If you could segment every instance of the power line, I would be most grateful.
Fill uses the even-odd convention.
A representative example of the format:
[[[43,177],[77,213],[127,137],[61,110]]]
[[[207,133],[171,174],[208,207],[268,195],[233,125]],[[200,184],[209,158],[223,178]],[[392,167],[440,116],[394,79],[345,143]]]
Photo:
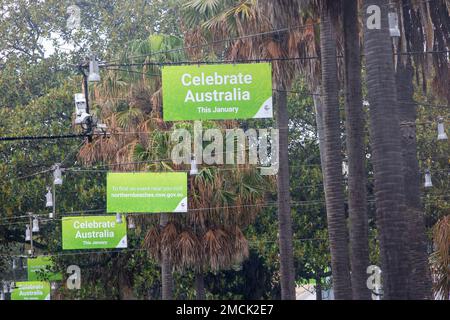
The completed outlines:
[[[450,52],[449,50],[435,50],[433,51],[411,51],[394,53],[394,55],[415,55],[432,54],[449,54]]]
[[[12,141],[31,140],[44,140],[65,139],[80,138],[84,138],[88,135],[84,134],[68,134],[66,135],[60,135],[40,136],[26,136],[6,137],[0,137],[0,141]]]
[[[302,57],[290,57],[270,58],[248,59],[223,60],[211,61],[195,61],[191,60],[187,61],[167,62],[148,62],[138,63],[116,64],[108,64],[104,67],[122,67],[145,66],[166,66],[189,65],[199,65],[222,64],[226,64],[249,63],[254,63],[286,61],[307,60],[311,60],[320,59],[320,56],[306,56]]]
[[[74,252],[63,252],[54,254],[50,254],[42,255],[47,257],[62,256],[84,255],[96,254],[100,254],[105,253],[105,254],[112,253],[120,253],[134,251],[146,251],[146,249],[142,248],[126,248],[122,249],[113,250],[95,251],[86,251],[82,252],[78,251]],[[23,255],[12,255],[0,254],[0,256],[7,257],[24,258],[28,258],[31,256]]]
[[[72,172],[106,172],[111,170],[103,170],[100,168],[107,168],[119,166],[139,165],[146,164],[160,164],[163,162],[173,162],[173,159],[169,158],[164,159],[157,159],[137,161],[125,162],[120,162],[98,165],[91,167],[77,167],[77,166],[62,168],[65,170]],[[19,180],[24,179],[35,176],[45,173],[49,172],[53,169],[46,169],[35,173],[19,177],[15,179]],[[305,164],[301,165],[289,165],[290,168],[315,167],[321,168],[321,164]],[[220,171],[222,170],[229,171],[232,169],[226,168],[222,168],[213,166],[208,168]],[[146,132],[128,132],[122,134],[146,134]],[[224,151],[222,152],[218,152],[215,154],[226,154],[230,151]],[[442,170],[430,170],[433,172],[438,172]],[[246,148],[242,151],[247,152],[250,150]],[[267,168],[262,166],[261,166],[257,168]],[[235,171],[240,168],[234,168]],[[428,159],[423,159],[421,160],[425,161]],[[240,164],[232,164],[236,166]],[[184,172],[187,170],[179,170]],[[190,165],[185,163],[184,163],[184,165]],[[444,168],[442,171],[446,172]],[[424,170],[420,171],[424,173]],[[201,165],[200,161],[198,164]]]
[[[78,150],[85,142],[87,140],[83,140],[81,144],[77,145],[76,144],[76,148],[74,148],[72,152],[69,152],[66,156],[60,163],[60,165],[63,165],[66,161],[70,159],[70,157],[74,155]],[[17,178],[16,179],[16,180],[20,180],[28,178],[52,171],[51,167],[50,169],[46,169],[35,173],[29,174],[25,176],[21,176]],[[39,166],[41,165],[37,165],[35,166]]]
[[[154,56],[154,55],[170,53],[186,50],[190,49],[203,48],[216,45],[222,43],[239,40],[257,37],[285,32],[289,32],[296,29],[304,29],[312,27],[320,23],[316,22],[312,23],[294,26],[290,26],[282,28],[271,30],[269,31],[250,34],[235,37],[231,37],[212,41],[207,43],[197,45],[185,46],[180,47],[167,50],[158,51],[147,54],[125,57],[129,60],[141,58]],[[116,61],[120,61],[122,59],[114,59],[116,60],[111,60],[112,62]]]
[[[257,204],[240,205],[230,206],[226,206],[208,207],[188,209],[188,213],[183,213],[175,216],[187,219],[187,214],[194,212],[212,210],[219,210],[243,208],[258,208],[279,206],[277,201],[268,201]],[[80,217],[86,216],[86,214],[99,213],[104,213],[107,215],[112,215],[112,213],[107,213],[106,207],[102,209],[93,209],[76,211],[59,213],[58,214],[62,218],[48,218],[39,220],[42,222],[50,222],[63,220],[63,218]],[[289,203],[293,206],[307,206],[312,205],[325,204],[325,198],[320,200],[314,200],[292,201]],[[28,224],[26,220],[21,222],[3,223],[0,226],[19,225]],[[158,214],[160,213],[130,213],[127,215],[138,216],[149,216]],[[20,216],[0,219],[1,220],[29,218],[29,215]],[[374,197],[366,200],[368,204],[375,203],[376,199]],[[439,195],[433,197],[435,198],[446,198],[450,196],[449,194]],[[45,217],[48,215],[40,214],[35,214],[32,216],[41,217]],[[422,200],[432,200],[424,195],[421,196]],[[424,203],[431,203],[431,201],[424,201]],[[348,204],[348,201],[344,202]]]
[[[401,121],[400,126],[410,126],[427,125],[432,125],[436,124],[436,121],[423,121],[421,122],[402,122]],[[448,119],[444,119],[443,122],[448,123],[450,123],[450,118]]]
[[[235,209],[240,208],[254,208],[258,207],[260,208],[267,207],[271,207],[278,206],[278,202],[265,202],[267,203],[255,204],[243,205],[227,206],[209,207],[188,209],[188,212],[183,214],[184,218],[187,218],[186,214],[193,212],[213,210]],[[81,217],[86,215],[83,213],[78,214],[70,213],[58,213],[59,216],[65,216],[61,218],[55,218],[51,219],[49,218],[39,220],[42,222],[46,222],[59,221],[65,218],[69,218],[77,216]],[[326,202],[323,200],[311,200],[309,201],[291,202],[290,204],[294,206],[302,206],[314,204],[323,204]],[[27,221],[21,221],[23,222],[6,223],[0,224],[0,226],[19,225],[27,224]],[[106,208],[102,209],[94,210],[97,212],[102,212],[106,213]],[[131,215],[147,215],[145,214],[128,213]],[[40,217],[48,215],[33,215]],[[107,213],[107,215],[112,215],[111,213]],[[150,212],[149,215],[153,215]]]
[[[422,106],[425,106],[437,108],[449,108],[449,106],[443,105],[434,104],[422,102],[417,101],[407,102],[401,101],[397,101],[398,104],[404,104],[408,105],[415,104]]]
[[[80,255],[103,254],[111,254],[115,253],[119,254],[124,253],[140,251],[149,251],[144,248],[122,248],[124,249],[108,250],[106,249],[101,251],[97,250],[80,251],[70,252],[59,252],[51,254],[47,254],[37,255],[40,257],[46,257],[69,256]],[[280,240],[270,240],[264,239],[266,240],[247,240],[248,245],[269,244],[278,243]],[[321,241],[328,241],[328,238],[322,238],[316,237],[318,238],[300,238],[291,240],[294,242]],[[12,258],[28,258],[31,256],[25,255],[16,255],[0,254],[1,257]]]
[[[245,39],[258,37],[267,35],[283,33],[284,32],[290,32],[293,30],[310,28],[320,24],[320,21],[311,23],[293,26],[288,26],[283,28],[275,29],[267,31],[244,35],[220,39],[205,43],[201,44],[188,46],[184,46],[167,50],[156,51],[145,54],[133,56],[126,56],[125,58],[128,60],[149,57],[156,55],[176,52],[191,49],[203,48],[212,46],[223,43],[228,42]],[[425,53],[449,53],[450,51],[425,51]],[[109,61],[112,62],[120,61],[123,58],[120,58]],[[409,3],[402,6],[410,7]],[[425,3],[431,0],[427,0],[422,2]],[[410,54],[406,52],[404,53],[398,53],[401,54]]]
[[[190,60],[184,61],[164,62],[160,62],[148,61],[140,63],[128,63],[106,64],[102,65],[102,67],[106,68],[115,67],[123,67],[146,66],[157,66],[161,67],[166,66],[189,65],[199,65],[222,64],[252,63],[273,62],[312,60],[319,60],[322,58],[319,56],[304,56],[302,57],[290,57],[268,58],[240,59],[218,60],[213,61],[209,60]],[[406,55],[429,54],[446,54],[450,53],[450,51],[424,51],[422,52],[405,52],[393,53],[393,55]],[[344,55],[337,55],[336,58],[344,58]],[[130,71],[125,69],[116,69],[122,71]],[[362,57],[366,56],[363,53],[361,56]]]
[[[148,76],[153,77],[159,77],[162,75],[158,74],[142,72],[133,70],[126,69],[114,68],[106,68],[106,70],[115,71],[125,72],[139,74]]]
[[[87,213],[104,212],[107,210],[105,209],[90,209],[86,210],[74,211],[71,212],[59,213],[59,215],[83,215]],[[304,189],[310,189],[316,187],[322,187],[324,183],[316,183],[318,184],[306,185],[302,185],[297,188]],[[25,215],[21,216],[9,217],[0,218],[0,220],[13,220],[23,218],[29,218],[29,215]],[[309,167],[313,166],[320,167],[320,165],[301,165],[299,166],[289,166],[294,168]],[[106,172],[106,170],[80,170],[83,172]],[[441,172],[446,173],[449,171],[444,169],[441,170],[438,169],[430,171],[434,172]],[[373,181],[376,179],[373,177],[368,177],[367,182]],[[215,209],[215,207],[210,207],[208,208],[198,208],[201,209]],[[36,216],[48,216],[41,213],[41,215],[37,214]],[[347,180],[345,177],[343,181],[344,184]],[[445,197],[448,195],[442,195],[439,197]],[[313,200],[314,203],[320,200]],[[297,204],[295,201],[291,204]],[[302,202],[303,205],[308,202]],[[224,208],[230,208],[229,206]],[[49,219],[50,222],[53,219]],[[259,206],[258,204],[254,206]],[[196,210],[195,208],[191,210]],[[76,172],[77,170],[73,170]]]

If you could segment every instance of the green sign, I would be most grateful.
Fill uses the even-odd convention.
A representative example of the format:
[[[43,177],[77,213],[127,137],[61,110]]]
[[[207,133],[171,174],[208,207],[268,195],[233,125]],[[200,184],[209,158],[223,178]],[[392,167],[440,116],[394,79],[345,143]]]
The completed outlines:
[[[79,216],[77,217],[66,217],[62,218],[62,244],[63,250],[80,249],[120,248],[127,248],[127,230],[125,217],[122,217],[122,223],[116,223],[116,216]]]
[[[108,173],[107,178],[107,212],[112,213],[136,212],[143,213],[180,212],[187,212],[187,172],[165,172],[163,173]]]
[[[50,257],[46,256],[40,256],[36,258],[28,258],[27,261],[28,280],[31,281],[43,280],[52,281],[58,281],[62,280],[62,273],[56,273],[51,271],[53,267],[53,262]]]
[[[11,296],[11,300],[50,300],[50,282],[29,281],[31,282],[16,282],[15,287],[12,291]]]
[[[255,64],[226,64],[204,65],[174,66],[167,66],[162,68],[163,110],[163,121],[192,120],[227,119],[273,118],[272,95],[272,76],[270,63],[257,63]]]

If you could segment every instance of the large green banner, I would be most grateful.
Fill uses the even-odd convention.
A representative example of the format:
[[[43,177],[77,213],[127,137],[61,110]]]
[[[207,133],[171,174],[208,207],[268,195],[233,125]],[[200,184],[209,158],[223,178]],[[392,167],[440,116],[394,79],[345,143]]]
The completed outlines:
[[[28,281],[30,282],[16,282],[15,287],[12,291],[11,296],[11,300],[50,300],[50,282]]]
[[[272,75],[270,63],[255,63],[253,64],[220,64],[173,66],[166,66],[162,68],[163,110],[164,121],[190,120],[269,118],[273,118],[272,93]]]
[[[127,229],[125,217],[122,217],[122,223],[116,223],[116,216],[83,216],[73,217],[62,217],[62,244],[63,250],[80,249],[122,248],[127,248]]]
[[[53,262],[50,257],[46,256],[41,256],[34,258],[28,258],[27,261],[28,281],[36,281],[41,280],[54,281],[58,281],[62,280],[62,274],[60,273],[51,271],[53,267]]]
[[[187,212],[187,172],[146,173],[108,173],[107,178],[107,212],[112,213],[157,213],[180,212]]]

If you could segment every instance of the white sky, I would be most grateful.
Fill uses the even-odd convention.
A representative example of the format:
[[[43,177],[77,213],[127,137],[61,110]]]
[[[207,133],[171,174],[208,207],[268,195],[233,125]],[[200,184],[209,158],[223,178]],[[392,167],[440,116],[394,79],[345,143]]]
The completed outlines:
[[[59,35],[55,33],[51,33],[51,34],[50,38],[41,38],[40,41],[44,48],[45,58],[47,58],[53,54],[54,54],[57,48],[60,51],[67,52],[69,53],[75,49],[74,45],[63,41],[59,36]],[[55,47],[53,41],[57,40],[57,47]]]

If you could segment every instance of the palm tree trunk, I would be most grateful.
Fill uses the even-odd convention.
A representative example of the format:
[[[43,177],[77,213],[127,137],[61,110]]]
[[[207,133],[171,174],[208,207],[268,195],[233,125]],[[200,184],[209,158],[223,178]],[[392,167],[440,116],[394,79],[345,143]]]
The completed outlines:
[[[403,241],[405,237],[404,204],[404,188],[402,170],[402,153],[400,143],[400,131],[393,63],[392,46],[389,32],[388,17],[389,0],[364,0],[364,35],[367,72],[367,82],[370,107],[370,124],[375,183],[375,192],[381,256],[381,267],[383,274],[383,290],[385,299],[406,299],[408,257],[406,253]],[[368,19],[374,12],[367,13],[367,7],[375,5],[381,12],[381,16],[375,19],[381,19],[381,27],[378,29],[369,24]]]
[[[321,279],[319,276],[316,280],[316,284],[315,288],[316,292],[316,300],[323,300],[322,293],[322,286]]]
[[[161,253],[161,273],[162,295],[162,300],[173,300],[173,284],[172,267],[169,255],[167,251],[163,249]],[[168,222],[168,214],[161,214],[160,221],[160,226],[165,227]]]
[[[404,164],[403,168],[407,222],[409,255],[410,258],[408,298],[415,300],[431,299],[431,278],[428,263],[426,230],[424,221],[423,210],[420,195],[420,186],[421,180],[417,155],[417,143],[415,126],[401,126],[403,156]],[[416,105],[413,99],[414,90],[413,85],[413,70],[410,63],[405,64],[401,63],[397,67],[397,97],[399,105],[399,116],[401,122],[415,123],[417,115],[416,110]]]
[[[288,149],[288,122],[287,99],[287,93],[284,87],[277,93],[276,105],[277,107],[277,122],[279,133],[279,167],[277,183],[278,199],[279,238],[280,252],[280,258],[281,298],[284,300],[295,300],[295,273],[293,255],[293,242],[292,219],[290,200],[290,183]]]
[[[328,229],[330,241],[331,261],[333,281],[333,288],[336,299],[352,299],[349,260],[348,233],[345,215],[343,186],[342,167],[340,120],[338,94],[337,58],[336,55],[336,41],[331,18],[331,13],[327,6],[323,5],[320,25],[321,29],[320,32],[322,72],[322,83],[324,95],[323,115],[325,139],[325,193],[328,223]]]
[[[118,281],[119,297],[120,300],[136,300],[136,296],[134,294],[133,289],[130,283],[128,278],[124,273],[120,273],[118,277]]]
[[[316,125],[317,129],[317,133],[319,144],[319,148],[321,163],[322,170],[324,170],[325,166],[325,140],[324,135],[323,112],[323,103],[321,94],[322,90],[318,88],[314,91],[315,95],[313,97],[314,104],[315,110]],[[323,184],[325,187],[325,176],[322,171],[322,176]]]
[[[204,280],[204,276],[202,272],[197,272],[195,275],[195,281],[196,295],[196,299],[199,300],[205,300],[205,291]]]
[[[366,186],[364,133],[365,125],[362,96],[361,81],[361,65],[359,35],[358,8],[357,2],[353,0],[344,0],[342,4],[344,35],[345,59],[345,95],[346,129],[348,161],[348,193],[350,228],[350,247],[351,277],[353,300],[370,300],[371,296],[366,283],[367,277],[366,270],[369,264],[368,231],[367,202]]]

